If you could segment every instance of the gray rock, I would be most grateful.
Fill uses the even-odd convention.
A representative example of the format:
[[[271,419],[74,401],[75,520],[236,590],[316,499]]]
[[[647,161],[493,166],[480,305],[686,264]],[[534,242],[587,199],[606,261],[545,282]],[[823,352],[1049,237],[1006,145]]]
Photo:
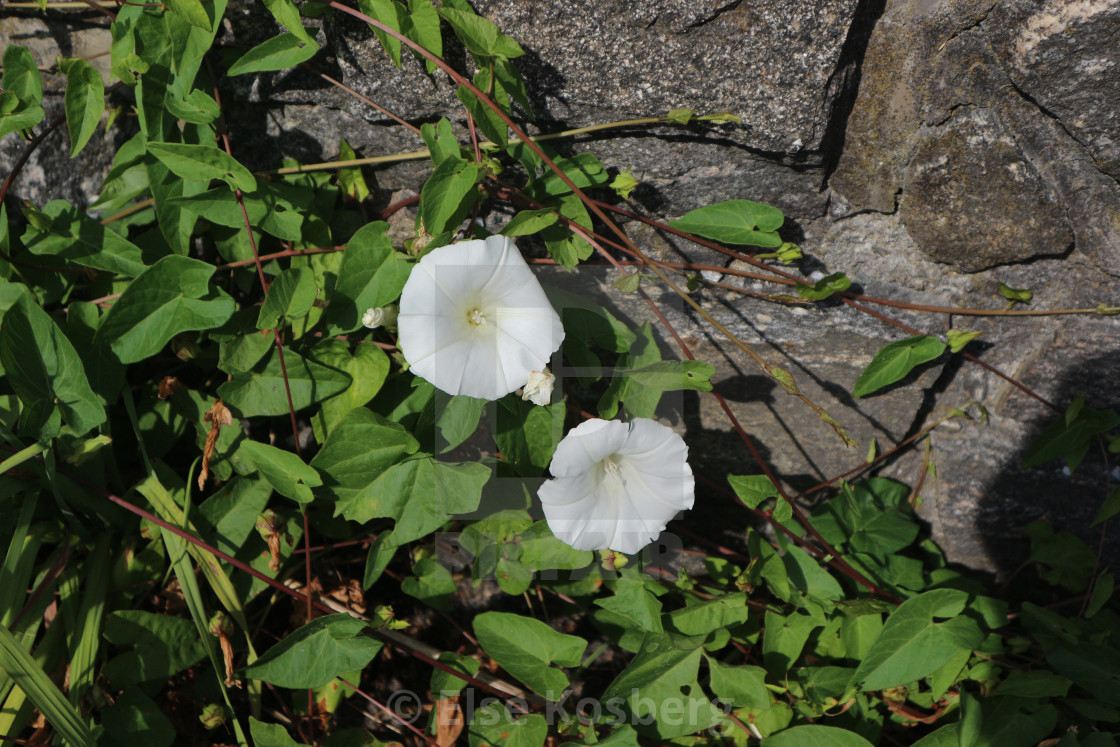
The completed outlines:
[[[1109,103],[1117,95],[1107,75],[1089,75],[1114,68],[1120,22],[1120,5],[1113,3],[1008,2],[979,4],[898,2],[891,4],[871,38],[859,95],[850,119],[845,149],[829,182],[837,197],[834,215],[863,210],[893,212],[900,191],[903,220],[924,252],[968,271],[1065,251],[1069,242],[1108,272],[1120,271],[1120,188],[1110,175],[1118,130]]]
[[[870,210],[889,213],[895,210],[895,198],[902,186],[902,171],[921,139],[918,132],[923,104],[927,95],[929,82],[935,75],[938,52],[953,37],[976,22],[991,8],[995,1],[974,2],[970,0],[900,0],[890,3],[871,34],[862,68],[858,95],[845,132],[844,147],[830,180],[830,187],[842,197],[851,212]]]
[[[968,272],[1048,254],[1055,255],[1067,251],[1073,240],[1062,209],[1033,166],[1022,157],[1016,143],[991,109],[981,108],[959,108],[950,121],[922,143],[907,167],[900,206],[900,217],[919,246],[933,258]]]
[[[1021,91],[1061,123],[1071,136],[1089,152],[1100,169],[1115,179],[1120,179],[1120,124],[1115,115],[1120,107],[1120,30],[1120,2],[1105,0],[1094,2],[1069,2],[1065,0],[1048,0],[1044,3],[1009,0],[994,10],[985,25],[1010,77]]]

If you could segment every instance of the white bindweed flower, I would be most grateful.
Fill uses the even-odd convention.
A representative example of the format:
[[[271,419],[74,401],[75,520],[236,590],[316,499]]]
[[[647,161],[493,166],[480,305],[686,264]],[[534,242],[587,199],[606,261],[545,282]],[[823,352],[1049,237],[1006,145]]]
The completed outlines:
[[[558,445],[550,465],[553,479],[544,483],[538,491],[548,525],[556,537],[580,551],[609,549],[629,554],[635,553],[657,538],[666,525],[679,511],[692,508],[694,500],[694,478],[687,461],[688,449],[682,438],[671,429],[650,419],[636,418],[630,423],[591,419],[570,431]]]
[[[384,307],[367,309],[362,318],[362,324],[367,328],[374,329],[382,326],[389,327],[396,327],[398,312],[396,305],[389,305]]]
[[[534,404],[541,406],[546,406],[550,404],[555,381],[555,377],[546,366],[543,371],[534,371],[530,372],[529,378],[523,389],[521,397],[523,401],[530,401]]]
[[[423,257],[413,269],[402,293],[398,321],[399,345],[413,372],[448,394],[495,400],[525,385],[533,371],[541,371],[564,339],[563,325],[536,278],[510,238],[493,235],[487,239],[462,242],[438,248]]]

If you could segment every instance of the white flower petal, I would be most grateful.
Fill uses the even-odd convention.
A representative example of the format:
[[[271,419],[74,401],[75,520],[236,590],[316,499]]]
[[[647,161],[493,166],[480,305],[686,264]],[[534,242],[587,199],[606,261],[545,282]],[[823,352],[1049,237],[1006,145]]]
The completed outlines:
[[[599,419],[589,419],[570,431],[557,446],[550,465],[550,472],[556,477],[565,477],[588,472],[601,460],[614,453],[625,443],[629,429],[626,424],[619,421],[607,421]]]
[[[510,239],[494,235],[484,240],[462,242],[436,249],[424,256],[413,270],[402,293],[398,323],[400,348],[414,372],[447,393],[494,400],[525,385],[531,372],[542,370],[564,338],[562,325],[538,281]]]
[[[555,478],[543,484],[538,491],[546,519],[555,536],[577,549],[609,549],[632,554],[657,538],[666,525],[681,510],[692,507],[694,500],[694,478],[687,462],[687,448],[680,436],[667,427],[648,419],[637,418],[629,426],[617,421],[589,420],[569,432],[557,447],[550,468]]]

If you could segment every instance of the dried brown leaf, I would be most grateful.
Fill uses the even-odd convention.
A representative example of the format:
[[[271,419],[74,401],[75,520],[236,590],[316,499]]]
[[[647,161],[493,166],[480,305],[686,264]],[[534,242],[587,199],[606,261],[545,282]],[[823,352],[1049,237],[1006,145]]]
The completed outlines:
[[[170,376],[165,376],[160,382],[158,386],[158,395],[159,399],[164,400],[170,397],[173,393],[179,389],[187,388],[176,377]]]
[[[438,747],[452,747],[463,730],[464,722],[461,710],[458,704],[458,695],[441,699],[436,701],[435,715],[437,728],[435,740]]]
[[[224,425],[228,426],[232,425],[232,414],[219,397],[204,415],[203,421],[210,424],[210,429],[207,435],[203,453],[202,465],[198,479],[198,488],[202,490],[209,475],[209,466],[220,431],[220,427]]]

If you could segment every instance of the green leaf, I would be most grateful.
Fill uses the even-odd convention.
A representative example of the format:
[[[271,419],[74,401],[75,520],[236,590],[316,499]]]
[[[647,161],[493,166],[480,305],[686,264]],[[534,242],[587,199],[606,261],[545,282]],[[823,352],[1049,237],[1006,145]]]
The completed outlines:
[[[0,333],[0,363],[4,365],[6,379],[25,407],[21,417],[21,432],[25,428],[39,439],[57,436],[60,416],[78,437],[106,421],[106,411],[90,387],[81,359],[73,346],[51,318],[26,294],[21,294],[4,315]]]
[[[243,192],[253,192],[257,190],[257,181],[250,171],[214,144],[208,145],[195,145],[183,143],[149,142],[147,146],[147,152],[156,158],[175,174],[184,179],[192,181],[206,181],[217,179],[224,181],[233,189],[239,189]]]
[[[919,335],[891,343],[881,348],[872,361],[861,374],[852,390],[855,397],[864,397],[904,378],[916,367],[940,357],[946,348],[946,344],[936,338],[923,335]]]
[[[335,426],[352,410],[365,404],[377,394],[387,377],[390,367],[389,357],[375,344],[358,344],[351,354],[350,344],[341,340],[330,339],[319,342],[310,352],[310,357],[318,362],[351,375],[352,383],[345,391],[323,402],[321,410],[311,417],[317,440],[324,443]]]
[[[360,327],[362,315],[368,308],[379,308],[398,300],[412,267],[403,254],[394,250],[387,234],[388,224],[380,221],[363,226],[349,241],[338,272],[338,280],[330,297],[330,305],[324,315],[329,335],[346,334]]]
[[[1116,486],[1110,493],[1103,502],[1094,519],[1092,525],[1092,527],[1110,518],[1120,512],[1120,486]]]
[[[765,710],[770,708],[772,699],[765,685],[766,672],[762,668],[753,666],[733,666],[725,664],[709,656],[706,656],[709,665],[711,690],[721,700],[730,704],[735,708],[747,708]]]
[[[234,302],[224,291],[210,286],[209,280],[216,269],[212,264],[172,254],[161,259],[135,278],[103,318],[95,336],[96,341],[109,344],[122,363],[131,363],[155,356],[172,337],[182,332],[215,328],[228,320],[234,311]]]
[[[502,235],[514,237],[534,234],[556,223],[560,219],[555,211],[550,209],[541,209],[539,210],[524,210],[516,214],[501,230]]]
[[[969,599],[965,592],[949,589],[938,589],[921,594],[906,601],[891,614],[879,636],[853,676],[852,683],[860,685],[862,690],[869,691],[893,687],[920,679],[934,672],[960,651],[975,649],[983,641],[983,635],[975,621],[960,615]]]
[[[615,375],[629,378],[631,387],[635,385],[663,391],[688,390],[711,391],[712,385],[709,378],[715,373],[715,368],[704,361],[687,360],[689,361],[662,361],[637,368],[625,368],[616,370]]]
[[[515,40],[503,34],[494,23],[475,14],[449,7],[446,4],[438,9],[439,15],[450,24],[456,35],[472,54],[487,57],[515,58],[525,53]]]
[[[544,520],[535,523],[526,531],[516,536],[516,543],[521,549],[518,561],[533,571],[562,570],[571,570],[585,568],[594,560],[594,554],[590,551],[576,550],[554,536]]]
[[[362,12],[395,31],[400,32],[402,28],[402,18],[407,21],[407,17],[402,6],[393,0],[359,0],[358,5]],[[371,25],[372,30],[396,67],[400,68],[402,64],[401,55],[401,41],[397,38],[376,27]]]
[[[760,747],[872,747],[872,743],[856,733],[837,727],[814,725],[803,725],[787,729],[764,739]]]
[[[278,22],[290,32],[309,44],[314,44],[314,40],[307,30],[303,27],[299,10],[292,0],[264,0],[264,5]]]
[[[4,90],[0,95],[0,137],[16,131],[29,129],[44,119],[45,113],[41,106],[34,102],[22,102],[12,93]]]
[[[1120,706],[1120,652],[1115,648],[1097,643],[1080,642],[1063,644],[1047,654],[1046,659],[1058,674],[1065,676],[1090,693],[1104,704],[1114,708]]]
[[[318,618],[300,628],[267,651],[243,671],[247,677],[287,688],[300,689],[321,687],[341,674],[364,668],[381,649],[382,643],[365,633],[369,624],[344,613]]]
[[[276,327],[281,318],[291,320],[302,318],[310,311],[317,295],[314,274],[309,268],[291,268],[280,273],[270,286],[258,317],[257,327],[260,331]]]
[[[284,371],[277,351],[274,346],[269,355],[246,373],[235,373],[231,380],[219,386],[218,393],[225,403],[238,411],[241,418],[262,415],[286,415],[289,411]],[[290,388],[293,408],[297,411],[329,398],[347,389],[352,381],[348,374],[303,357],[287,346],[284,351],[287,383]]]
[[[805,283],[797,282],[795,287],[798,295],[807,300],[816,301],[824,300],[837,293],[847,290],[851,285],[851,280],[843,273],[833,273],[817,281],[811,286]]]
[[[309,466],[296,454],[259,442],[248,440],[242,446],[261,474],[276,491],[300,504],[310,503],[313,498],[310,488],[322,485],[321,477],[315,469]]]
[[[457,229],[467,215],[478,195],[477,184],[484,174],[483,169],[477,164],[454,158],[446,158],[438,164],[422,189],[417,218],[417,228],[422,227],[429,235],[434,236]]]
[[[666,116],[666,119],[675,123],[685,125],[689,123],[696,114],[693,110],[686,108],[676,108],[669,111]]]
[[[283,33],[252,48],[243,55],[229,68],[228,76],[236,76],[251,73],[285,70],[313,58],[319,46],[306,38],[306,34],[299,36],[293,33]]]
[[[3,54],[3,74],[0,88],[15,95],[19,101],[40,103],[43,96],[41,76],[31,51],[26,47],[13,44],[8,44]]]
[[[807,641],[815,629],[824,626],[826,621],[819,607],[809,606],[805,610],[783,615],[768,609],[764,617],[765,636],[763,640],[763,660],[765,667],[771,675],[782,679],[800,657]],[[782,558],[776,557],[776,564],[782,568]],[[774,584],[770,582],[772,589]]]
[[[635,271],[623,275],[612,282],[610,286],[622,293],[634,293],[639,289],[641,280],[644,274]]]
[[[334,428],[311,464],[324,478],[323,494],[335,500],[340,508],[353,502],[360,503],[374,481],[390,467],[404,457],[417,451],[419,444],[400,424],[388,420],[365,408],[357,408],[350,411]]]
[[[487,404],[486,400],[463,396],[451,396],[437,389],[422,414],[415,428],[418,436],[424,441],[428,450],[438,453],[445,453],[460,445],[477,430],[483,410]],[[434,425],[437,433],[432,433],[432,438],[428,441],[428,428]]]
[[[746,200],[731,200],[689,211],[682,218],[669,222],[673,228],[725,243],[740,245],[751,245],[763,247],[780,247],[782,241],[775,231],[784,223],[784,217],[778,208]]]
[[[438,668],[433,668],[429,689],[436,699],[446,698],[459,693],[468,684],[465,680]],[[437,659],[442,663],[462,673],[472,677],[478,673],[481,664],[477,659],[448,652],[442,652]]]
[[[970,342],[981,334],[979,331],[967,331],[955,329],[950,329],[946,335],[951,353],[958,353]]]
[[[543,470],[550,463],[553,453],[563,434],[564,406],[562,402],[542,407],[514,397],[505,397],[497,401],[497,415],[494,427],[494,437],[506,461],[518,465],[530,464]]]
[[[103,83],[100,73],[84,60],[77,57],[69,67],[65,96],[65,108],[67,124],[71,143],[70,157],[72,158],[82,150],[96,129],[105,108]]]
[[[452,515],[470,512],[478,508],[483,486],[490,478],[490,469],[479,463],[444,463],[429,457],[422,457],[391,466],[337,507],[335,512],[361,524],[375,518],[392,518],[397,522],[390,541],[393,545],[409,542],[431,533],[444,524]]]
[[[470,747],[490,747],[497,744],[503,747],[539,747],[546,743],[549,726],[544,716],[539,714],[530,714],[514,719],[504,703],[486,701],[484,705],[475,710],[470,725],[468,735]]]
[[[339,168],[338,173],[339,184],[343,193],[351,199],[360,203],[369,197],[371,192],[364,178],[360,166],[351,168]],[[353,149],[344,138],[340,138],[339,145],[339,161],[346,161],[354,160],[358,157]]]
[[[175,741],[176,729],[154,701],[139,688],[131,687],[120,694],[112,704],[100,712],[101,721],[107,735],[117,744],[142,744],[146,747],[169,747]]]
[[[753,475],[747,476],[729,475],[727,479],[737,496],[748,506],[756,509],[761,503],[770,498],[778,498],[780,493],[770,478],[765,475]]]
[[[623,200],[628,200],[631,194],[641,183],[634,177],[629,169],[628,169],[617,174],[610,184],[610,188]]]
[[[605,702],[624,703],[629,716],[628,723],[636,724],[639,732],[645,733],[652,732],[664,740],[688,734],[710,727],[722,718],[722,713],[710,703],[697,679],[698,669],[703,652],[702,648],[678,647],[671,635],[660,636],[647,635],[638,654],[608,687],[601,700]]]
[[[430,607],[445,612],[452,612],[448,598],[458,590],[449,570],[434,558],[425,556],[413,566],[413,576],[405,578],[401,584],[401,591],[420,600]],[[386,533],[387,541],[392,541],[391,537]]]
[[[474,617],[473,630],[484,651],[508,672],[536,692],[551,700],[560,700],[563,692],[569,685],[568,679],[560,670],[553,668],[552,664],[568,667],[580,666],[587,643],[583,639],[560,633],[542,622],[514,614],[499,612],[486,612]]]
[[[595,600],[595,604],[620,616],[641,630],[658,634],[663,632],[661,617],[662,604],[651,592],[646,589],[644,581],[640,575],[636,577],[626,573],[615,585],[613,596]]]
[[[706,635],[719,629],[745,622],[748,614],[746,594],[740,592],[698,602],[674,611],[669,617],[671,629],[682,634],[690,636]]]
[[[1029,290],[1012,288],[1001,282],[998,283],[999,292],[1003,297],[1013,302],[1029,303],[1033,296],[1033,292]]]
[[[301,743],[295,741],[284,726],[280,724],[272,724],[261,722],[251,716],[249,718],[250,734],[256,747],[307,747]]]
[[[1006,679],[999,684],[994,694],[1001,696],[1010,696],[1030,698],[1065,697],[1072,683],[1069,679],[1044,670],[1020,671],[1011,672]]]
[[[433,6],[431,0],[409,0],[409,6],[411,25],[409,37],[439,58],[443,56],[442,38],[439,14]],[[424,58],[425,69],[430,76],[438,68],[434,62]]]
[[[429,151],[433,164],[437,165],[448,158],[453,158],[457,160],[462,160],[460,147],[454,136],[450,122],[445,118],[441,118],[435,126],[425,122],[421,127],[421,136]]]
[[[197,663],[206,655],[206,650],[198,637],[197,627],[188,619],[138,610],[118,610],[109,614],[105,620],[103,635],[108,642],[119,647],[131,647],[105,663],[103,673],[116,689],[144,682],[163,681]]]
[[[583,189],[600,185],[606,183],[609,177],[602,162],[590,152],[583,152],[572,157],[555,159],[554,163],[578,188]],[[559,196],[571,193],[571,188],[551,169],[533,184],[532,193],[538,196]],[[575,216],[567,215],[570,219]]]
[[[209,16],[200,0],[171,0],[165,4],[171,12],[192,26],[196,27],[208,32],[212,31],[213,27]]]
[[[76,747],[94,747],[97,743],[80,713],[67,700],[40,665],[15,637],[6,625],[0,625],[0,667],[68,743]]]
[[[22,239],[25,247],[34,254],[42,256],[57,256],[84,266],[129,277],[137,276],[147,269],[143,261],[141,249],[122,236],[108,229],[98,221],[91,219],[63,200],[53,200],[47,204],[39,215],[49,222],[47,230],[41,231],[30,221]]]
[[[1027,469],[1039,466],[1059,457],[1064,457],[1071,471],[1076,469],[1085,455],[1094,436],[1120,426],[1120,416],[1113,410],[1097,410],[1083,406],[1082,400],[1075,400],[1067,410],[1064,417],[1060,417],[1050,423],[1028,447],[1022,458],[1021,467]]]
[[[500,116],[464,85],[460,85],[455,94],[471,115],[477,128],[489,141],[504,146],[508,143],[508,126]],[[481,91],[491,91],[490,97],[501,110],[508,113],[510,109],[510,99],[499,83],[492,81],[489,68],[477,72],[472,81],[475,87]]]

